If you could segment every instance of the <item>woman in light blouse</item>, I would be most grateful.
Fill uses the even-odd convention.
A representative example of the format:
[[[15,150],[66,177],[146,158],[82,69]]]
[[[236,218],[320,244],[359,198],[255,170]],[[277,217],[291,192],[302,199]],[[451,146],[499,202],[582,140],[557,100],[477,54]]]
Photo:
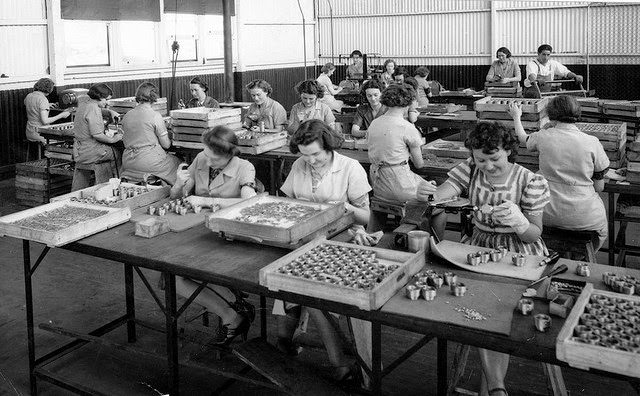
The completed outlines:
[[[521,91],[520,82],[522,78],[520,69],[518,64],[511,56],[511,52],[506,47],[502,47],[497,50],[496,55],[497,59],[492,64],[486,77],[486,82],[512,83],[512,85],[517,86]]]

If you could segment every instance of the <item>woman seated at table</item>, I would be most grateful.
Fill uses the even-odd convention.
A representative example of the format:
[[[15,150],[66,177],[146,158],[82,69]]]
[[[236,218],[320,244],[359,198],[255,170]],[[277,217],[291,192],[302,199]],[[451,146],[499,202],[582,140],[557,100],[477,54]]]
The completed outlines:
[[[194,77],[190,82],[190,91],[192,98],[186,104],[186,108],[204,107],[209,108],[220,108],[219,103],[215,99],[208,95],[209,88],[207,84],[198,77]]]
[[[253,130],[259,130],[262,124],[266,130],[267,129],[280,131],[286,128],[287,124],[287,118],[286,111],[282,105],[271,98],[272,88],[270,84],[264,80],[256,79],[247,84],[246,87],[253,101],[248,110],[244,122],[243,127]]]
[[[363,53],[359,50],[355,50],[350,54],[350,58],[352,62],[351,64],[347,66],[346,75],[347,79],[355,79],[360,80],[364,78],[363,61]]]
[[[518,91],[521,91],[520,81],[522,80],[520,68],[518,64],[511,56],[511,52],[506,47],[502,47],[497,50],[496,55],[497,59],[492,64],[487,74],[486,79],[487,82],[509,83],[514,86],[518,86]]]
[[[428,183],[421,184],[418,191],[419,200],[427,202],[429,195],[433,195],[436,202],[458,196],[468,196],[471,203],[481,209],[474,212],[474,228],[471,237],[465,236],[461,242],[485,248],[495,248],[502,246],[513,252],[542,256],[548,254],[547,248],[541,238],[543,210],[549,201],[549,187],[544,177],[530,171],[514,162],[519,144],[516,135],[500,123],[479,123],[466,140],[465,145],[472,153],[472,157],[452,169],[448,174],[449,178],[441,185],[437,187]],[[482,381],[480,394],[494,396],[506,395],[504,380],[509,362],[509,355],[479,348],[484,380]],[[443,236],[447,213],[441,212],[432,219],[432,223],[439,237]]]
[[[153,83],[146,82],[137,87],[135,98],[139,104],[123,116],[122,125],[124,133],[123,140],[125,148],[123,156],[123,168],[122,177],[131,180],[138,181],[143,179],[146,174],[153,175],[172,185],[176,182],[176,173],[180,160],[176,157],[164,151],[172,145],[162,116],[151,108],[151,104],[155,103],[159,97],[157,88]]]
[[[366,133],[372,121],[379,116],[385,113],[386,108],[380,101],[381,95],[384,88],[383,84],[379,80],[373,79],[364,82],[361,89],[361,104],[357,107],[352,126],[351,133],[354,137],[366,137]]]
[[[410,75],[405,67],[397,67],[395,70],[393,75],[393,79],[392,83],[400,84],[405,82],[405,78],[409,77]]]
[[[328,125],[319,120],[304,121],[290,139],[290,152],[301,155],[293,164],[290,172],[281,189],[286,196],[293,198],[324,203],[343,202],[347,211],[354,212],[356,225],[354,230],[354,243],[369,245],[372,241],[363,229],[369,219],[369,199],[368,194],[371,189],[365,171],[358,161],[342,155],[336,151],[340,146],[341,140]],[[329,360],[334,367],[336,379],[345,379],[354,373],[343,352],[340,340],[330,323],[320,310],[308,309],[309,315],[318,326],[321,337],[329,355]],[[292,343],[292,337],[301,314],[301,309],[299,305],[277,301],[273,312],[280,315],[278,319],[278,348],[291,354],[295,350]],[[357,348],[366,361],[370,363],[370,337],[367,325],[361,321],[352,320]]]
[[[385,71],[381,74],[380,79],[383,84],[385,88],[394,82],[394,74],[397,66],[396,62],[392,59],[387,59],[384,63],[383,69]]]
[[[333,129],[335,129],[335,117],[327,104],[323,103],[318,99],[322,99],[324,94],[322,88],[318,82],[314,80],[306,80],[299,83],[295,88],[300,97],[301,101],[293,105],[290,113],[289,124],[287,129],[291,134],[295,132],[302,122],[311,119],[317,119],[323,121]]]
[[[426,107],[429,103],[428,97],[430,96],[430,87],[429,83],[426,78],[428,77],[429,73],[429,69],[423,66],[422,66],[415,69],[414,77],[418,84],[418,88],[416,89],[416,93],[417,97],[418,107]]]
[[[340,93],[344,88],[334,85],[330,78],[333,73],[335,72],[336,68],[334,64],[329,62],[324,65],[321,69],[321,73],[316,80],[319,83],[323,90],[324,96],[320,98],[322,102],[329,106],[332,111],[340,112],[344,104],[343,101],[335,99],[334,95]]]
[[[546,109],[549,118],[555,125],[527,135],[522,125],[521,118],[522,110],[520,106],[510,105],[509,112],[515,121],[515,129],[521,144],[526,144],[528,150],[539,152],[540,173],[548,180],[551,197],[550,204],[544,207],[543,225],[576,231],[596,231],[600,238],[594,245],[596,252],[604,243],[609,232],[605,207],[601,197],[598,193],[604,190],[604,175],[608,169],[610,162],[598,138],[586,134],[578,129],[575,124],[580,119],[581,113],[580,105],[574,97],[562,95],[551,99]]]
[[[91,86],[88,92],[89,99],[80,103],[77,109],[74,121],[74,144],[73,144],[75,167],[72,184],[72,192],[91,186],[90,172],[84,172],[79,168],[93,167],[95,183],[98,184],[108,182],[110,178],[116,177],[118,173],[117,169],[120,156],[116,149],[109,145],[120,141],[124,136],[120,133],[109,135],[105,134],[105,125],[103,119],[103,113],[112,118],[119,119],[119,113],[106,109],[107,102],[112,96],[112,89],[104,83],[100,83]]]
[[[185,197],[192,205],[202,207],[211,207],[215,205],[225,207],[256,195],[255,168],[249,161],[238,158],[237,137],[233,131],[223,125],[206,131],[201,138],[205,148],[196,157],[188,169],[178,169],[175,182],[171,189],[171,198]],[[255,312],[253,306],[240,297],[240,294],[221,286],[209,285],[194,299],[197,303],[206,307],[208,311],[216,314],[222,319],[223,327],[220,336],[215,342],[226,345],[239,335],[245,339]],[[183,277],[176,277],[176,287],[179,294],[187,299],[198,288],[199,283]]]

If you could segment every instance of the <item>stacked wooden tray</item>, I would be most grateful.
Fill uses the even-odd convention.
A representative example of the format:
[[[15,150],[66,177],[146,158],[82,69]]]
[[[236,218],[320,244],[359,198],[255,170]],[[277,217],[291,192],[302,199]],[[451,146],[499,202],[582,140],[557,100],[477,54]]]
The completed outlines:
[[[466,106],[449,103],[430,103],[425,106],[416,109],[421,113],[432,114],[437,114],[454,113],[466,109]]]
[[[423,156],[431,156],[442,160],[447,159],[458,159],[463,160],[467,158],[471,155],[470,151],[464,146],[464,142],[460,141],[453,141],[438,139],[425,145],[422,149]]]
[[[324,204],[272,196],[261,194],[213,213],[207,217],[205,223],[206,227],[228,239],[238,239],[287,248],[296,247],[309,236],[316,236],[343,230],[353,223],[353,217],[345,217],[344,204]]]
[[[341,303],[353,305],[363,310],[375,310],[380,308],[424,266],[425,254],[423,250],[416,253],[410,253],[330,241],[323,238],[319,238],[286,255],[260,270],[260,284],[272,290],[291,292],[307,296],[320,298]],[[369,264],[371,270],[359,271],[361,263]],[[320,270],[320,274],[315,274],[314,270]],[[302,270],[309,267],[314,267],[314,269]]]
[[[49,125],[45,125],[38,128],[38,132],[42,134],[49,135],[64,137],[74,137],[74,122],[67,122],[65,123],[55,124]]]
[[[549,98],[535,99],[503,98],[496,98],[488,96],[479,100],[474,103],[474,108],[479,122],[489,122],[498,121],[510,127],[514,126],[513,118],[508,114],[508,108],[511,103],[519,103],[522,107],[522,115],[521,119],[524,128],[530,130],[538,130],[548,123],[549,119],[546,115],[546,108]]]
[[[29,209],[6,216],[0,218],[0,234],[26,240],[38,242],[54,247],[58,247],[94,234],[120,224],[127,222],[131,215],[129,207],[121,208],[116,208],[86,204],[77,202],[59,201]]]
[[[603,113],[607,115],[613,115],[632,118],[640,118],[640,101],[607,100],[602,103]]]
[[[107,182],[59,196],[51,199],[51,202],[64,201],[72,201],[104,206],[117,207],[128,207],[132,210],[143,207],[163,199],[169,196],[170,186],[154,186],[148,185],[142,186],[125,182],[118,183],[118,194],[114,196],[113,185],[109,182]],[[120,193],[123,188],[126,193],[130,190],[135,194],[130,197]]]
[[[136,107],[138,103],[136,102],[135,97],[124,97],[122,98],[116,98],[108,100],[108,104],[111,109],[121,114],[124,114]],[[158,99],[155,103],[151,104],[151,108],[159,113],[163,116],[166,116],[168,112],[167,103],[167,98],[163,97]]]
[[[587,97],[583,98],[576,98],[581,108],[583,118],[591,116],[592,117],[600,117],[603,112],[602,103],[603,101],[597,98],[591,97]]]
[[[485,90],[488,95],[494,97],[516,97],[521,95],[522,90],[519,83],[509,83],[489,82],[485,82]]]
[[[73,171],[72,162],[53,158],[48,161],[50,161],[50,171],[51,175],[47,175],[47,159],[44,159],[21,163],[15,165],[16,171],[15,183],[16,193],[16,198],[19,204],[30,207],[40,205],[49,202],[50,197],[56,196],[67,193],[71,190]]]
[[[195,145],[201,148],[201,137],[203,133],[212,128],[218,126],[226,126],[233,130],[238,130],[242,128],[241,117],[241,108],[229,108],[219,109],[200,107],[187,109],[174,110],[170,111],[174,143],[176,146],[191,147]]]
[[[592,284],[587,284],[580,295],[565,322],[558,336],[556,343],[556,357],[560,360],[567,362],[570,366],[585,370],[592,369],[602,370],[630,377],[640,377],[640,323],[637,319],[640,314],[640,297],[620,294],[601,290],[594,290]],[[618,325],[617,321],[625,316],[632,317],[633,321],[624,319]],[[603,323],[610,328],[603,329]]]
[[[255,131],[251,131],[244,129],[240,129],[235,132],[237,137],[240,151],[246,154],[253,154],[255,155],[281,147],[287,144],[287,137],[288,135],[286,131],[267,130],[263,132]]]

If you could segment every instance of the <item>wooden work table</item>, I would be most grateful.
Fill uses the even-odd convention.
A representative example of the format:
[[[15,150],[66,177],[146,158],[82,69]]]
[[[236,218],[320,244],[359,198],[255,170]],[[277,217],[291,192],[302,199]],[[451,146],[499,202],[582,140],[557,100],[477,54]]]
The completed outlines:
[[[471,325],[455,325],[443,323],[408,312],[402,314],[381,309],[376,311],[364,311],[348,305],[292,293],[271,291],[259,285],[258,274],[261,268],[286,254],[288,250],[249,243],[223,240],[202,225],[180,233],[171,232],[151,239],[134,237],[134,225],[130,222],[62,247],[69,250],[123,263],[125,271],[126,314],[107,325],[90,333],[98,337],[116,326],[126,324],[129,343],[136,340],[135,303],[133,285],[133,270],[142,277],[139,267],[161,271],[165,280],[164,307],[159,297],[154,297],[165,312],[166,320],[168,378],[171,394],[179,394],[179,385],[177,319],[185,308],[176,306],[175,276],[186,276],[192,279],[234,288],[260,295],[261,307],[260,311],[262,336],[266,339],[266,297],[278,298],[366,320],[372,322],[373,394],[380,394],[382,377],[410,355],[404,356],[394,362],[384,362],[385,370],[380,370],[381,354],[381,325],[402,329],[425,335],[411,350],[413,354],[433,337],[438,339],[438,394],[445,395],[447,388],[447,340],[509,353],[524,358],[562,365],[555,357],[555,339],[564,320],[555,317],[551,331],[545,334],[534,331],[531,317],[514,314],[510,336],[481,330]],[[36,393],[35,377],[47,376],[41,370],[42,358],[35,360],[35,351],[31,276],[46,254],[47,247],[32,267],[29,255],[29,241],[24,241],[25,282],[32,393]],[[520,296],[518,291],[527,285],[525,281],[478,274],[454,269],[461,276],[499,283],[514,290],[512,298],[514,309]],[[601,286],[599,278],[606,267],[593,264],[591,281]],[[452,270],[451,266],[432,258],[428,264],[439,271]],[[389,246],[392,236],[386,235],[381,243],[382,247]],[[564,260],[571,272],[576,263]],[[620,270],[640,277],[640,271]]]

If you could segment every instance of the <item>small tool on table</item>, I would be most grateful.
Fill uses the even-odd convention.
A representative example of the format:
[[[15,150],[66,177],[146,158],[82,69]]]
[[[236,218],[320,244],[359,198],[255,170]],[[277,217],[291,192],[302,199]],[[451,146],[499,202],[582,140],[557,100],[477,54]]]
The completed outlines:
[[[569,269],[568,268],[564,263],[553,270],[548,274],[533,282],[528,285],[528,289],[539,283],[553,276],[558,275],[567,271]]]

